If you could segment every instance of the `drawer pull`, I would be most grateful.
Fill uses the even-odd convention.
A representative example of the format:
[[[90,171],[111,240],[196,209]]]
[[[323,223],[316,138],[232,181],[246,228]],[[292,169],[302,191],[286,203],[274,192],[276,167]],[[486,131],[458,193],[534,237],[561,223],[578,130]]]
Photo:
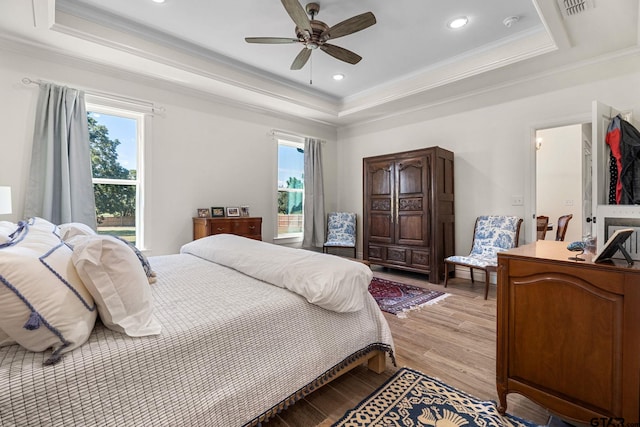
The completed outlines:
[[[249,229],[254,230],[255,230],[256,227],[254,226],[249,226]]]
[[[218,226],[217,231],[224,231],[224,228],[219,227]]]

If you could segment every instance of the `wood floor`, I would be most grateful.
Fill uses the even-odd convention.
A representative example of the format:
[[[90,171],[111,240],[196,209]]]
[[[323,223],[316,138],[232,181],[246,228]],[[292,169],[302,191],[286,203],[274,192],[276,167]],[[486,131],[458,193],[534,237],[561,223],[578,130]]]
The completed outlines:
[[[472,285],[470,281],[462,279],[450,279],[448,288],[427,282],[422,275],[373,266],[374,276],[437,290],[443,290],[452,294],[441,302],[412,312],[404,319],[384,312],[394,338],[398,367],[409,367],[441,380],[480,399],[498,401],[495,382],[496,324],[496,297],[495,285],[491,286],[488,300],[484,301],[484,282]],[[379,376],[363,367],[359,367],[328,384],[297,403],[268,422],[268,427],[285,426],[296,427],[329,426],[342,417],[345,412],[353,407],[390,377],[396,369],[387,358],[387,370]],[[508,412],[538,424],[546,424],[549,415],[545,410],[518,394],[509,394],[508,399]]]

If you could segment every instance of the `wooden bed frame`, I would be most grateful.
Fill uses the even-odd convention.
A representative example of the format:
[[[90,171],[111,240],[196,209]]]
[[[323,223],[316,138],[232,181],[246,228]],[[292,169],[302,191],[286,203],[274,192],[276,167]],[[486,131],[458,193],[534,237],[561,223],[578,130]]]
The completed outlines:
[[[261,424],[316,390],[355,368],[366,363],[369,370],[374,372],[380,374],[386,370],[386,352],[382,350],[377,349],[369,352],[356,358],[338,370],[327,373],[317,380],[299,390],[291,395],[278,405],[272,408],[253,420],[247,425],[252,427]]]

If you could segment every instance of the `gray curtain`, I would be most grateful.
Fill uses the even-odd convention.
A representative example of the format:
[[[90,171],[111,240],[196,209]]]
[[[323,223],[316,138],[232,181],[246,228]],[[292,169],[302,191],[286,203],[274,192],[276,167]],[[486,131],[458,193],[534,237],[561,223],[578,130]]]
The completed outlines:
[[[322,157],[321,151],[322,145],[322,141],[316,139],[306,138],[304,146],[304,229],[302,247],[322,247],[325,241],[325,220]]]
[[[25,217],[39,216],[55,224],[78,222],[86,224],[95,229],[96,224],[95,200],[93,191],[88,124],[83,91],[47,83],[41,83],[40,87],[36,114],[30,173],[25,204]]]

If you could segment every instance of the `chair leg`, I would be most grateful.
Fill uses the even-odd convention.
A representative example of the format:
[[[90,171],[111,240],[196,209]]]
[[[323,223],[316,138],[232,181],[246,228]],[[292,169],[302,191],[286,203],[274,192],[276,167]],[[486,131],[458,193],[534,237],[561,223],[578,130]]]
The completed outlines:
[[[356,259],[357,257],[357,251],[355,246],[353,249],[354,253],[353,258]]]
[[[449,272],[449,263],[445,262],[444,265],[444,288],[446,288],[448,284]]]
[[[487,300],[488,298],[488,294],[490,282],[490,272],[489,270],[485,270],[485,292],[484,299]]]
[[[474,283],[474,276],[473,269],[471,266],[470,268],[471,282]]]

